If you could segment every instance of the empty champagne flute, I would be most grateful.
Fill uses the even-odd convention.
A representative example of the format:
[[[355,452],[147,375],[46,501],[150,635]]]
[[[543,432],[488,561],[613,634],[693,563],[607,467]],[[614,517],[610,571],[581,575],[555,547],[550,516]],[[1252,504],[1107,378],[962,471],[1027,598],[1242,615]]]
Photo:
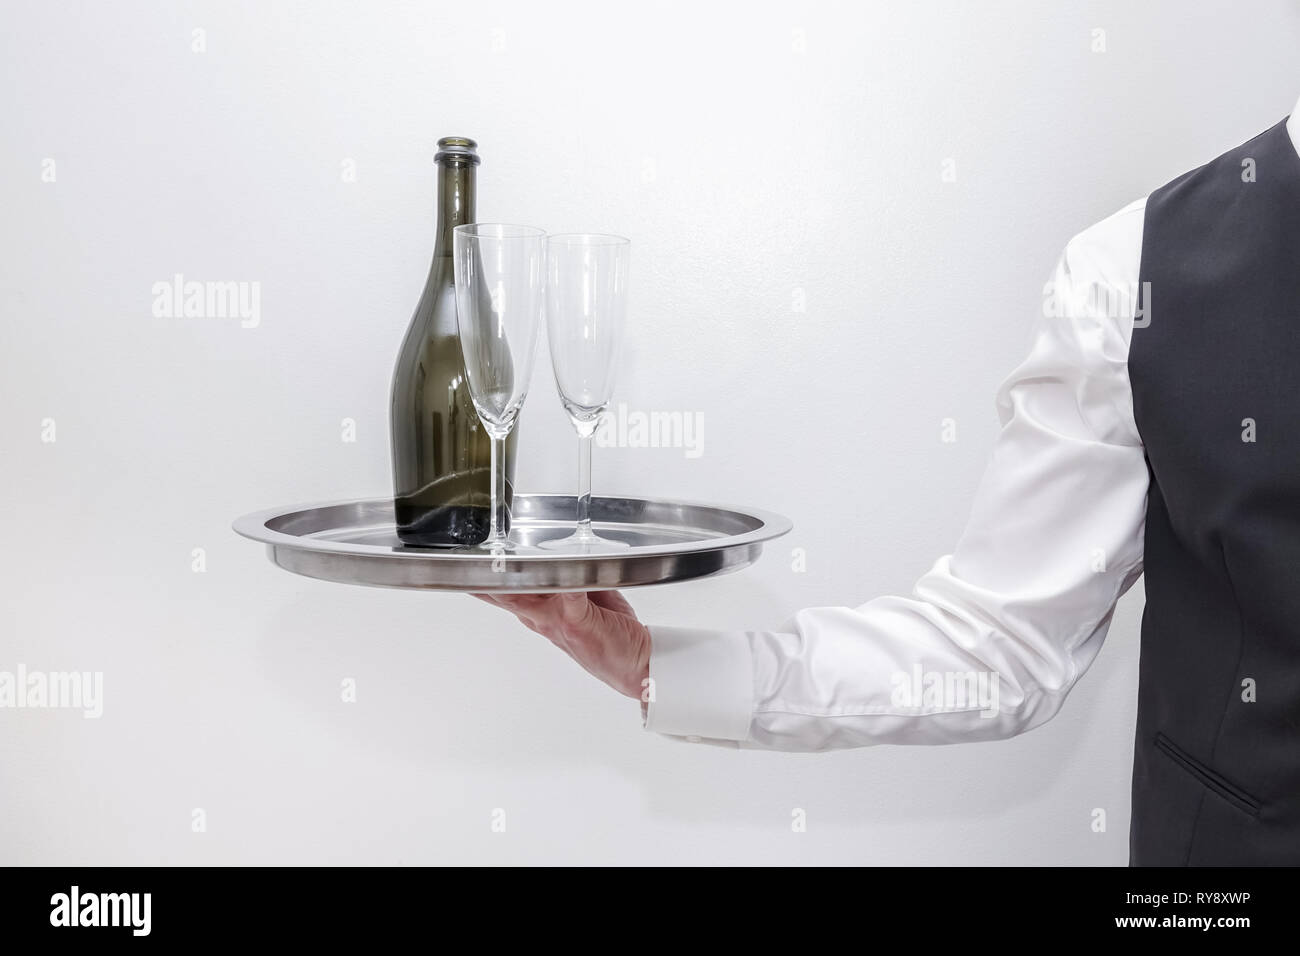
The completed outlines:
[[[482,543],[458,550],[497,553],[530,550],[509,541],[505,489],[505,444],[527,395],[544,301],[545,230],[526,226],[494,224],[464,224],[453,230],[453,262],[458,330],[471,400],[491,440],[490,460],[492,473],[488,538]]]
[[[620,236],[593,234],[562,234],[549,237],[547,244],[547,328],[552,365],[561,401],[579,437],[579,485],[575,531],[567,537],[541,542],[540,547],[555,550],[586,552],[627,548],[625,542],[596,535],[591,526],[591,454],[594,434],[611,399],[626,316],[631,241]]]

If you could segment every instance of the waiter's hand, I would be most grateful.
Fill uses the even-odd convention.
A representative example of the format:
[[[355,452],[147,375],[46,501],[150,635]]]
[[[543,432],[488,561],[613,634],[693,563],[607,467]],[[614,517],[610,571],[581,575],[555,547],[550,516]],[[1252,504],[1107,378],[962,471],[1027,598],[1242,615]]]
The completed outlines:
[[[627,600],[618,591],[595,591],[590,593],[474,595],[480,599],[514,613],[523,624],[548,639],[596,677],[623,694],[640,700],[647,679],[652,638],[648,628],[639,621]]]

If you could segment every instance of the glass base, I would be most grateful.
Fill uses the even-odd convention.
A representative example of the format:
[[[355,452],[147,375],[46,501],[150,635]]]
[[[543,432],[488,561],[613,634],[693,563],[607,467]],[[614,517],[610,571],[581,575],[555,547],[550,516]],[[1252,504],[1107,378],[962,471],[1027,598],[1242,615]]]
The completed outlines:
[[[584,533],[576,532],[566,537],[539,542],[538,547],[545,550],[579,554],[590,554],[621,551],[630,548],[629,544],[620,540],[602,537],[593,533]]]
[[[499,542],[485,542],[475,545],[467,545],[454,548],[452,553],[482,555],[503,555],[534,554],[538,553],[538,548],[507,539]]]

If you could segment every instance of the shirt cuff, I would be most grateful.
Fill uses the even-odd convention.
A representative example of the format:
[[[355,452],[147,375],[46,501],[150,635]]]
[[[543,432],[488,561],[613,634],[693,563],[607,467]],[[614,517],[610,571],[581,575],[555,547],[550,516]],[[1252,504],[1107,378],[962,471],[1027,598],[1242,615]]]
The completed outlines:
[[[666,735],[734,741],[748,739],[754,704],[753,660],[748,639],[744,632],[698,630],[687,628],[650,626],[652,644],[649,668],[651,698],[646,708],[645,725],[647,730]]]

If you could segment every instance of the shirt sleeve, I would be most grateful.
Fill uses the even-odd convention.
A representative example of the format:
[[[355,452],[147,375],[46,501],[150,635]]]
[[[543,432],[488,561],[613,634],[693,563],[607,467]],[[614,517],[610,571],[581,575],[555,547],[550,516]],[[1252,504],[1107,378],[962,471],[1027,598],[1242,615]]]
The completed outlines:
[[[805,608],[775,631],[718,631],[653,625],[647,730],[728,746],[807,751],[882,744],[939,744],[1009,737],[1048,721],[1099,651],[1118,599],[1141,574],[1148,471],[1134,416],[1126,361],[1135,318],[1140,318],[1138,288],[1145,200],[1140,200],[1070,240],[1045,290],[1042,314],[1035,319],[1030,354],[998,389],[997,410],[1002,427],[979,485],[967,526],[952,554],[940,558],[906,596],[883,596],[856,607]]]

